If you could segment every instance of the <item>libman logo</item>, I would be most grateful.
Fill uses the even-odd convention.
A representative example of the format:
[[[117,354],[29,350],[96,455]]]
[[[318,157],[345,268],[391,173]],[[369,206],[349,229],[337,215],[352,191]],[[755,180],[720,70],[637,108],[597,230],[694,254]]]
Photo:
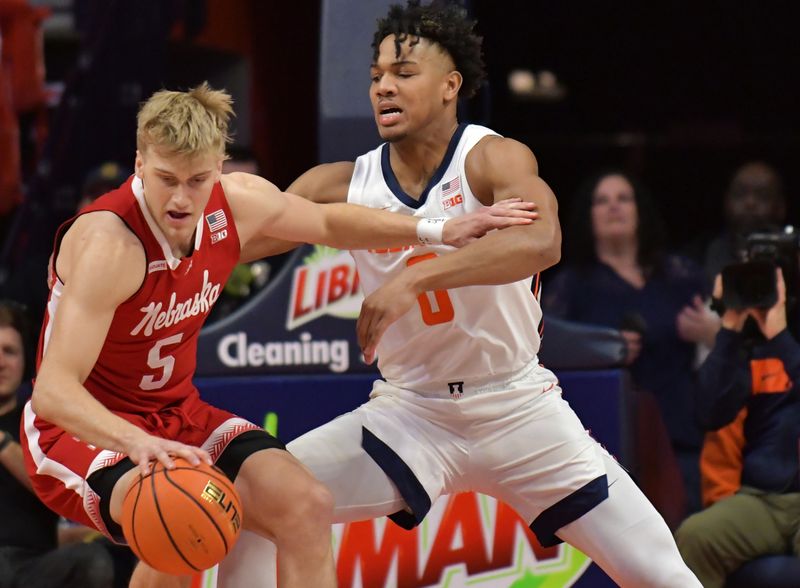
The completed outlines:
[[[303,264],[295,268],[286,325],[287,330],[293,330],[324,315],[353,319],[358,317],[363,297],[360,290],[358,276],[353,258],[348,252],[324,246],[316,245],[312,254],[303,259]]]
[[[591,562],[587,556],[566,544],[548,548],[542,547],[526,525],[510,507],[489,497],[473,493],[464,493],[441,498],[437,501],[422,524],[411,531],[404,531],[386,518],[334,526],[334,540],[339,586],[343,588],[457,588],[478,586],[484,588],[559,588],[572,586],[584,573]]]

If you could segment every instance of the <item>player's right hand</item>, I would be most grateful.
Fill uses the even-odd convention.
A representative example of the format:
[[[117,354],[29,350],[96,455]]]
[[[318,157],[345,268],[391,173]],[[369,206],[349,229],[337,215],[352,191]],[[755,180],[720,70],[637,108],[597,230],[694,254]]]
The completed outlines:
[[[178,442],[150,435],[140,429],[140,433],[134,435],[130,441],[126,443],[124,452],[134,464],[137,464],[143,476],[150,472],[150,461],[157,461],[161,463],[168,469],[176,467],[172,457],[182,457],[194,466],[198,465],[203,461],[210,465],[214,464],[209,454],[203,449]]]
[[[448,219],[443,228],[442,239],[445,244],[457,247],[462,247],[493,230],[500,229],[515,225],[528,225],[538,218],[537,206],[534,202],[525,201],[516,197],[502,200],[491,206],[485,206],[474,212]]]

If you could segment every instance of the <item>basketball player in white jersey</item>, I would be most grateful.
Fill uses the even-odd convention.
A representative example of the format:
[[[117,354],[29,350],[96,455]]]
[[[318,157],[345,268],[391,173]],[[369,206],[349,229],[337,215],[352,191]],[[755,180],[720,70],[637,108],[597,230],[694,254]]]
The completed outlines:
[[[483,77],[480,42],[460,8],[422,5],[412,0],[407,7],[394,6],[378,26],[373,45],[370,95],[377,127],[385,143],[354,161],[318,166],[297,179],[288,190],[319,202],[345,201],[428,219],[426,230],[434,236],[441,219],[452,218],[512,196],[536,203],[540,218],[532,224],[498,231],[459,250],[437,245],[353,252],[366,296],[356,329],[367,362],[376,358],[384,380],[376,381],[368,403],[290,443],[288,448],[334,493],[336,521],[347,522],[386,515],[408,529],[420,522],[439,495],[470,490],[494,496],[515,508],[545,546],[567,541],[588,555],[622,586],[684,588],[701,585],[681,559],[667,525],[621,467],[590,437],[562,396],[556,377],[538,363],[540,309],[537,297],[539,272],[559,261],[561,240],[555,195],[538,175],[537,161],[527,147],[481,126],[459,124],[456,117],[457,98],[472,95]]]

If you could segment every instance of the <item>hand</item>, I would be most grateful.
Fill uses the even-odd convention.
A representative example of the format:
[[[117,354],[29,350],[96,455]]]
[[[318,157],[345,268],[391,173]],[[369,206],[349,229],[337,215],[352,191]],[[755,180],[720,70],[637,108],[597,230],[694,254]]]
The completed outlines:
[[[740,310],[726,309],[721,318],[721,326],[727,329],[737,332],[741,332],[745,322],[749,315],[749,311],[746,309]],[[713,293],[713,298],[722,299],[723,295],[722,274],[718,274],[715,278]]]
[[[630,365],[634,363],[641,353],[642,345],[642,337],[639,332],[627,330],[621,330],[620,333],[625,341],[626,345],[626,354],[622,361],[626,365]]]
[[[483,207],[477,211],[447,220],[444,225],[442,238],[445,244],[457,247],[462,247],[491,231],[495,229],[502,229],[510,226],[531,224],[538,216],[535,203],[516,198],[509,198],[496,203],[489,207]]]
[[[371,364],[375,358],[376,347],[387,328],[409,310],[417,301],[418,294],[405,277],[405,271],[401,273],[367,296],[362,304],[357,326],[358,341],[366,363]]]
[[[186,445],[176,441],[165,439],[148,434],[139,428],[137,432],[133,433],[130,440],[125,444],[123,452],[130,458],[133,463],[138,465],[142,476],[147,475],[150,471],[150,462],[156,460],[160,462],[168,469],[173,469],[175,465],[172,456],[182,457],[195,466],[199,465],[201,460],[210,465],[214,464],[209,454],[200,448]]]
[[[767,340],[770,340],[787,328],[786,305],[786,289],[784,279],[781,268],[776,268],[776,278],[777,300],[775,304],[768,309],[750,309],[749,313],[756,321],[762,333]]]
[[[680,338],[685,341],[692,343],[702,343],[710,347],[713,346],[714,340],[720,327],[721,318],[708,308],[700,296],[694,295],[691,304],[684,307],[676,317],[676,329]]]

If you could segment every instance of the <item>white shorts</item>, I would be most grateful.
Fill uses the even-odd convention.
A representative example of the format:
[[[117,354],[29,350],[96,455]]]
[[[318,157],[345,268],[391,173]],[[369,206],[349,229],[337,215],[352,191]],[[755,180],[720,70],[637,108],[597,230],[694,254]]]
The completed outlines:
[[[406,529],[420,523],[439,495],[472,490],[498,498],[514,508],[530,525],[544,546],[559,543],[554,532],[592,509],[609,495],[602,449],[590,436],[563,398],[555,376],[545,368],[533,364],[509,381],[468,388],[460,397],[425,396],[377,380],[367,403],[294,441],[286,447],[333,490],[340,521],[386,515]],[[375,475],[389,478],[394,486],[385,492]]]

